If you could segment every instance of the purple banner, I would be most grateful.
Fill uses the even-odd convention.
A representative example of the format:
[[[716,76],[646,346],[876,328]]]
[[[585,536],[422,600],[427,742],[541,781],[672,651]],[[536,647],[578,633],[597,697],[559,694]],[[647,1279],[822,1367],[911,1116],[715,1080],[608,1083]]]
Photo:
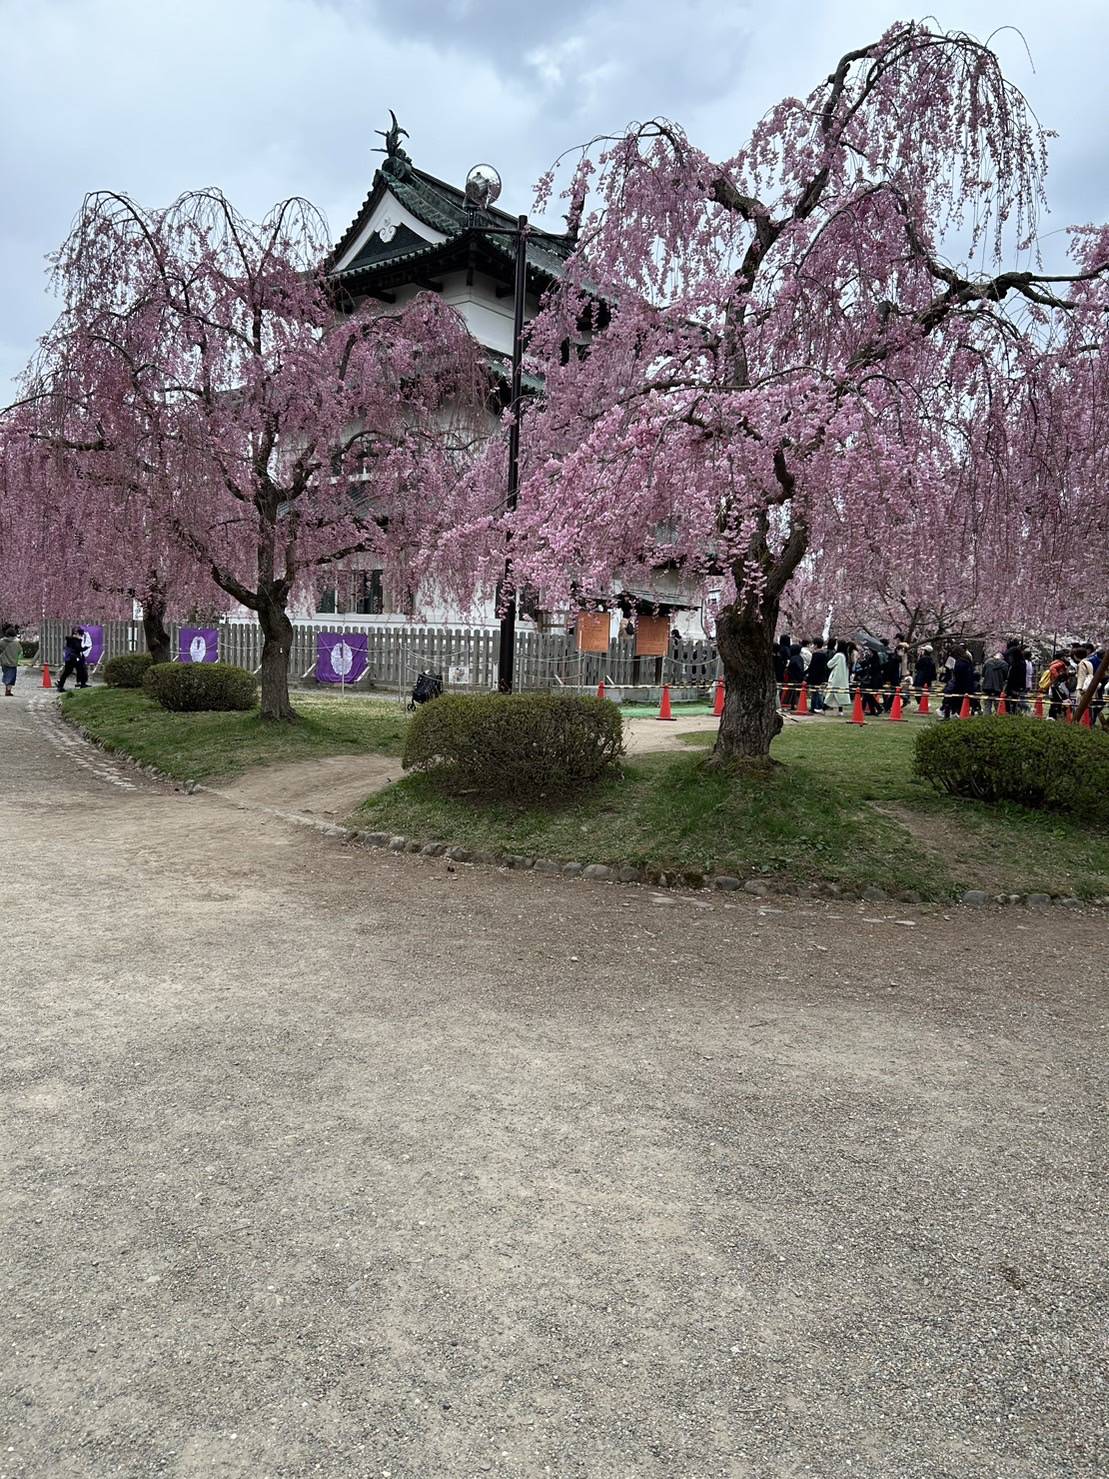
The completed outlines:
[[[102,625],[83,625],[82,651],[87,665],[91,668],[95,667],[102,659],[104,655],[104,629]]]
[[[201,629],[182,627],[179,636],[179,658],[182,663],[194,663],[217,662],[219,653],[219,634],[217,629]]]
[[[319,633],[317,639],[316,677],[320,683],[353,684],[363,677],[368,667],[368,635],[364,633]]]

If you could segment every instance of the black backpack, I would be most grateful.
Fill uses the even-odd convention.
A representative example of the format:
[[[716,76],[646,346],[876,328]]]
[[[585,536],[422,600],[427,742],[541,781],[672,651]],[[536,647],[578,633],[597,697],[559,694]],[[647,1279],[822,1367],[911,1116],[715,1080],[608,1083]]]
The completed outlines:
[[[441,696],[443,688],[441,673],[429,673],[421,671],[417,678],[408,707],[413,710],[419,705]]]

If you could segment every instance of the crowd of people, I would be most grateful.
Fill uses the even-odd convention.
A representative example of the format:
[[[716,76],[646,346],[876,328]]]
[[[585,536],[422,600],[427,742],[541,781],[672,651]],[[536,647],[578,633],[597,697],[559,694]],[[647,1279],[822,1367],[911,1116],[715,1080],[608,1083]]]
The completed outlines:
[[[1099,671],[1109,643],[1076,642],[1037,660],[1032,648],[1015,638],[996,648],[979,664],[968,645],[954,640],[940,656],[931,642],[912,647],[899,632],[889,642],[865,635],[856,641],[798,640],[782,635],[775,650],[775,674],[783,710],[796,711],[804,687],[809,712],[816,715],[849,711],[859,695],[865,716],[888,713],[899,693],[904,707],[924,705],[941,718],[957,717],[966,701],[972,713],[1032,713],[1039,697],[1046,718],[1065,720],[1088,690],[1091,722],[1096,724],[1106,713],[1107,675]]]

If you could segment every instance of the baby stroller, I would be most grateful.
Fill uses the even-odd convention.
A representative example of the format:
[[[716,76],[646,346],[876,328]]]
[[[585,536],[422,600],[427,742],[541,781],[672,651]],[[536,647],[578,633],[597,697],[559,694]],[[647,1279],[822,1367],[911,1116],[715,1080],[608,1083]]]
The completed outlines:
[[[418,676],[407,707],[410,711],[415,710],[419,705],[441,696],[443,690],[442,673],[430,673],[421,671]]]

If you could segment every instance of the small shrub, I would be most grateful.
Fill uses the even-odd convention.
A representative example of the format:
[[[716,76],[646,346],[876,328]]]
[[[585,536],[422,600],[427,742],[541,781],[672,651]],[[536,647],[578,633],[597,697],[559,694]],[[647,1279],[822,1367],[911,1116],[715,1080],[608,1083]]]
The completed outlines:
[[[104,681],[110,687],[133,689],[142,687],[145,675],[154,662],[150,653],[140,653],[136,652],[117,655],[109,659],[104,668]]]
[[[613,703],[597,698],[540,694],[447,695],[423,704],[409,727],[402,763],[405,769],[426,771],[447,789],[520,800],[564,796],[593,783],[614,765],[623,751],[621,715]]]
[[[245,670],[228,664],[182,664],[166,663],[149,666],[142,681],[143,690],[167,710],[178,712],[205,711],[245,711],[254,707],[257,700],[257,685],[253,676]]]
[[[1109,823],[1109,737],[1086,727],[1013,716],[943,721],[916,735],[913,768],[916,774],[952,794],[993,802],[1010,801],[1029,807],[1074,814],[1102,826]]]

